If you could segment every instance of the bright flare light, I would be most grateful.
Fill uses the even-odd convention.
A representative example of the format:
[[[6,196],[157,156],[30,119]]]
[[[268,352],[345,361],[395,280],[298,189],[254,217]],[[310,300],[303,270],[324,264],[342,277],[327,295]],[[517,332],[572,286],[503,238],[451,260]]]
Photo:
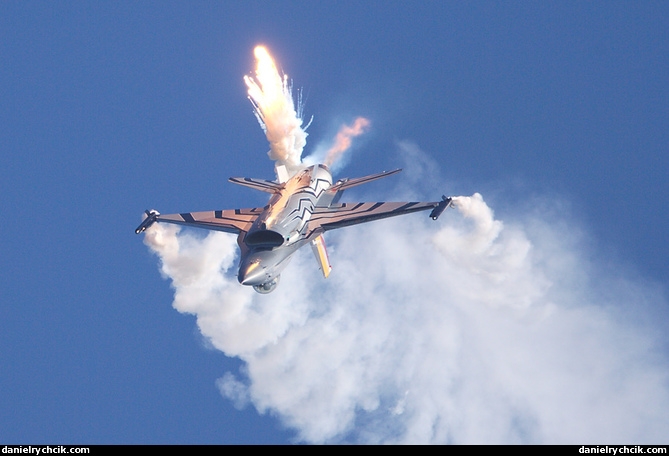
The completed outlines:
[[[264,47],[258,46],[254,51],[258,63],[256,73],[257,82],[251,77],[245,75],[244,80],[248,88],[248,95],[253,105],[256,116],[265,133],[270,144],[269,158],[277,161],[279,165],[285,165],[292,174],[300,167],[302,151],[306,143],[307,134],[303,128],[300,113],[296,110],[292,95],[292,87],[288,83],[288,75],[280,76],[270,55]]]

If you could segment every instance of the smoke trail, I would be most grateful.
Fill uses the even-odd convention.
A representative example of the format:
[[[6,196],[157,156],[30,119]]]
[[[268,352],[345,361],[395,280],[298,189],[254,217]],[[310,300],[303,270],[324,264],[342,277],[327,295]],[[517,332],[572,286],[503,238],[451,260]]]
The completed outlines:
[[[260,295],[235,283],[235,236],[214,232],[202,240],[160,224],[147,231],[146,243],[160,256],[163,273],[172,280],[175,290],[174,308],[195,315],[202,334],[227,355],[238,357],[247,363],[244,374],[225,373],[217,382],[222,394],[240,407],[250,403],[262,413],[271,412],[297,432],[298,439],[306,442],[417,443],[575,443],[579,442],[662,443],[669,424],[669,395],[666,357],[657,353],[657,341],[650,328],[621,315],[631,307],[642,313],[665,301],[650,287],[619,276],[597,277],[598,265],[590,263],[571,223],[543,214],[529,214],[502,223],[479,194],[457,198],[457,210],[444,214],[437,223],[416,215],[333,231],[329,237],[333,273],[324,281],[308,253],[300,252],[283,274],[281,286],[271,295]]]
[[[236,237],[214,231],[204,238],[159,223],[146,230],[145,242],[160,258],[162,275],[171,280],[175,290],[174,308],[196,316],[199,330],[218,349],[247,363],[243,375],[227,372],[216,382],[222,394],[240,408],[251,404],[261,413],[272,412],[295,431],[299,440],[309,442],[412,443],[663,443],[669,424],[669,396],[666,354],[658,353],[657,342],[667,339],[629,316],[629,308],[644,314],[666,304],[662,296],[646,284],[624,278],[622,274],[602,275],[600,265],[591,263],[574,225],[551,215],[527,213],[511,221],[500,221],[479,194],[455,199],[458,212],[450,211],[435,223],[417,214],[328,233],[333,273],[324,281],[308,252],[299,252],[282,275],[282,285],[270,295],[260,295],[236,282]],[[256,115],[270,142],[270,157],[292,170],[299,168],[306,135],[285,76],[282,80],[264,48],[256,48],[258,82],[245,77]],[[400,186],[414,199],[428,176],[435,176],[435,166],[423,167],[429,160],[414,144],[401,143],[398,150],[407,161]],[[333,163],[352,137],[367,126],[360,118],[349,130],[343,128],[328,160]],[[430,178],[430,188],[440,188],[440,183]]]
[[[315,151],[304,159],[304,163],[311,164],[324,163],[334,171],[342,167],[341,160],[344,154],[350,147],[352,142],[352,138],[356,137],[364,133],[370,124],[370,120],[358,116],[352,125],[342,125],[336,135],[333,144],[326,148],[321,145],[317,146]],[[333,166],[337,163],[337,167]]]
[[[349,149],[351,144],[351,138],[356,137],[364,133],[366,129],[370,124],[369,120],[361,117],[358,117],[352,126],[344,125],[337,134],[335,138],[335,143],[326,154],[324,163],[329,166],[333,165],[335,161],[337,161],[345,151]]]
[[[307,132],[302,128],[301,107],[296,110],[292,95],[292,87],[288,83],[287,74],[282,78],[279,74],[269,54],[264,48],[259,46],[254,51],[258,64],[256,72],[257,82],[249,76],[245,76],[244,80],[248,87],[248,95],[254,107],[254,111],[259,122],[265,132],[270,145],[269,157],[279,164],[286,166],[291,173],[300,168],[302,151],[306,143]]]

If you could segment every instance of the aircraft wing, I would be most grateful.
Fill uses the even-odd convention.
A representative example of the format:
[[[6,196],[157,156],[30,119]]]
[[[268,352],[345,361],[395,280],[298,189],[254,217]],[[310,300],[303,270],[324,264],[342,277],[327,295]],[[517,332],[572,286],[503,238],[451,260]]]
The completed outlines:
[[[323,208],[316,207],[308,223],[308,233],[322,232],[348,226],[415,212],[432,209],[431,218],[436,219],[452,203],[452,199],[443,197],[442,201],[432,202],[388,202],[366,203],[348,203],[338,204]]]
[[[136,232],[139,233],[143,231],[154,222],[176,224],[218,231],[233,233],[247,232],[255,220],[262,212],[264,208],[252,208],[248,209],[241,209],[195,212],[163,215],[153,211],[147,211],[147,217],[143,223],[137,228]]]

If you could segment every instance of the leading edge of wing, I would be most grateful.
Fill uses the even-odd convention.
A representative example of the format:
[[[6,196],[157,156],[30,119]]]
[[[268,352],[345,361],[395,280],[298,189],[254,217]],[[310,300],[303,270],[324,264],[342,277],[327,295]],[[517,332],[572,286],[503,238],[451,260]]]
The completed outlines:
[[[440,205],[441,202],[372,202],[368,203],[345,203],[323,208],[316,208],[313,213],[309,221],[309,231],[313,231],[320,228],[325,231],[400,215],[432,209]]]
[[[247,232],[255,220],[262,212],[264,208],[251,208],[247,209],[221,210],[160,215],[156,217],[156,222],[175,224],[231,233]]]

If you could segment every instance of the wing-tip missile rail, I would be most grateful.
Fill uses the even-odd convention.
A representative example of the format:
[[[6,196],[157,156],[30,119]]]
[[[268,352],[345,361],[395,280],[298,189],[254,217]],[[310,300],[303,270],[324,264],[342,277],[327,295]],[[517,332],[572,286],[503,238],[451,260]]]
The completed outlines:
[[[143,232],[152,225],[160,214],[158,211],[154,210],[148,211],[150,210],[145,210],[147,217],[143,221],[137,228],[135,231],[136,234],[139,234]]]
[[[449,207],[452,207],[453,200],[452,197],[447,197],[444,195],[442,195],[442,200],[437,204],[429,215],[433,220],[437,220],[442,213]]]

